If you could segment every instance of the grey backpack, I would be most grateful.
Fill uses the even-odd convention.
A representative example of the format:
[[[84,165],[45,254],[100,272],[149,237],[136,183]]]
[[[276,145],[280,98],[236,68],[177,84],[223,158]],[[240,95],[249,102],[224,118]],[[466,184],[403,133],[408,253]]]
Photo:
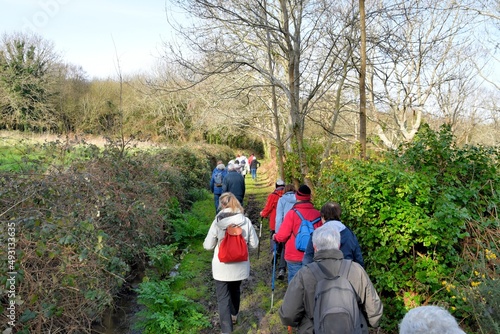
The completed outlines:
[[[359,298],[347,278],[352,261],[350,260],[342,260],[338,275],[331,277],[326,276],[321,266],[318,262],[314,262],[307,265],[314,275],[317,281],[315,292],[314,319],[314,334],[347,334],[362,333],[361,313],[358,303]]]

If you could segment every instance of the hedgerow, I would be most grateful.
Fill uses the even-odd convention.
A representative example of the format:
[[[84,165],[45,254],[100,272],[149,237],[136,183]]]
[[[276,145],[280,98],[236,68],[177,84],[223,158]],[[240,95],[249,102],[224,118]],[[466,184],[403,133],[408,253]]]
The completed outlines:
[[[382,296],[385,308],[384,329],[397,331],[397,324],[409,308],[424,304],[439,304],[447,307],[462,321],[464,326],[479,333],[500,323],[490,320],[499,314],[498,292],[500,288],[498,278],[499,231],[498,206],[500,199],[500,151],[496,148],[455,146],[449,127],[443,127],[439,133],[432,132],[428,126],[423,126],[414,141],[396,152],[388,154],[381,159],[367,161],[331,159],[331,167],[323,171],[315,202],[335,201],[341,203],[343,221],[354,230],[362,246],[368,273]],[[480,300],[488,306],[481,308],[482,313],[477,313],[477,307]],[[479,257],[483,259],[480,271],[476,261]],[[480,291],[479,286],[487,291]]]
[[[186,147],[170,147],[163,152],[160,148],[153,151],[128,149],[124,151],[111,147],[100,149],[94,146],[62,147],[63,143],[41,144],[33,149],[38,153],[29,158],[28,169],[0,172],[0,234],[5,237],[10,226],[16,234],[12,243],[15,247],[15,257],[8,253],[5,247],[0,248],[0,288],[1,302],[0,312],[4,318],[10,301],[15,303],[15,326],[6,325],[3,329],[11,328],[15,333],[89,333],[94,322],[98,321],[105,310],[113,304],[113,299],[128,279],[132,267],[144,265],[150,255],[145,252],[159,245],[174,245],[178,240],[183,223],[176,220],[168,213],[197,199],[192,185],[207,187],[218,147],[210,149],[201,145]],[[7,281],[6,272],[15,272],[15,282]],[[222,156],[229,156],[229,148],[222,148]],[[8,294],[12,291],[16,292],[14,298]]]

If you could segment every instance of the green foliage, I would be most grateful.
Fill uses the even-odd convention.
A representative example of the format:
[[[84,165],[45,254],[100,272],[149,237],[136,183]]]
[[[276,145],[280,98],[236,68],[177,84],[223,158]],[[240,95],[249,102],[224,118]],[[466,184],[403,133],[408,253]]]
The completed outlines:
[[[213,147],[209,145],[195,144],[188,144],[179,146],[170,146],[167,148],[163,148],[155,151],[155,155],[161,160],[168,164],[172,169],[177,170],[182,177],[182,189],[208,189],[212,170],[215,168],[217,160],[227,161],[233,158],[234,154],[228,147],[220,146]]]
[[[469,226],[479,226],[477,222],[496,218],[500,192],[499,153],[496,149],[475,147],[457,147],[453,144],[450,129],[445,127],[438,133],[433,132],[425,125],[415,140],[396,155],[389,154],[381,161],[363,161],[355,160],[343,161],[332,159],[332,168],[323,172],[316,200],[322,203],[331,200],[339,202],[343,210],[343,221],[354,230],[360,242],[370,276],[383,297],[387,316],[385,325],[391,330],[408,308],[424,303],[438,303],[449,302],[463,318],[470,319],[470,304],[459,305],[444,294],[441,281],[454,277],[458,280],[472,268],[466,266],[462,255],[463,247],[471,234]],[[498,223],[481,229],[492,229],[498,232]],[[457,268],[463,271],[461,275],[456,275]],[[472,327],[478,324],[468,323]],[[481,232],[476,235],[481,239]]]
[[[307,165],[309,169],[309,175],[306,176],[315,183],[318,177],[321,173],[321,161],[323,150],[323,145],[319,142],[314,142],[305,142],[303,147],[306,158]],[[286,160],[284,165],[285,171],[285,180],[297,180],[302,183],[303,179],[299,162],[299,156],[296,148],[293,148],[292,151],[286,153]]]
[[[174,271],[163,277],[156,275],[148,276],[138,289],[138,301],[146,307],[140,313],[141,319],[138,327],[142,329],[147,333],[193,333],[209,327],[210,323],[201,305],[197,301],[209,298],[208,287],[205,275],[199,274],[208,270],[212,253],[205,251],[201,246],[202,240],[205,236],[213,217],[213,197],[205,191],[199,201],[195,202],[190,211],[183,213],[177,200],[172,198],[165,213],[175,230],[174,235],[178,239],[178,243],[167,246],[160,246],[155,248],[154,252],[147,251],[155,261],[150,261],[151,270],[162,271],[162,267]],[[182,253],[174,250],[182,248]]]
[[[16,227],[16,260],[13,267],[18,273],[16,282],[18,301],[16,312],[26,314],[25,321],[13,330],[21,332],[24,327],[29,332],[73,328],[84,331],[113,303],[113,299],[127,279],[131,266],[144,264],[146,255],[163,276],[178,258],[176,247],[185,247],[190,241],[188,237],[198,237],[201,233],[197,221],[192,218],[175,221],[183,216],[181,208],[190,206],[187,196],[192,200],[208,194],[200,191],[188,191],[190,180],[176,168],[170,167],[175,161],[175,156],[167,163],[164,156],[156,152],[127,150],[123,156],[119,156],[111,149],[100,149],[82,144],[74,148],[65,141],[32,146],[22,146],[19,152],[34,152],[30,158],[32,167],[22,173],[0,172],[0,234],[6,235],[8,223]],[[0,273],[9,272],[6,249],[0,249]],[[182,237],[187,238],[177,245],[167,241]],[[0,275],[0,285],[5,288],[6,276]],[[166,242],[166,246],[155,247]],[[0,288],[2,296],[6,291]]]
[[[234,148],[238,148],[246,153],[248,157],[251,153],[255,153],[258,157],[263,157],[265,152],[264,146],[261,140],[257,139],[253,136],[247,136],[248,130],[239,128],[240,129],[230,129],[228,128],[222,129],[218,123],[214,129],[204,132],[203,137],[205,141],[211,144],[226,145]],[[234,157],[229,157],[229,159],[223,161],[228,161]],[[232,134],[235,133],[236,135]]]
[[[175,258],[174,256],[178,249],[177,244],[172,244],[170,245],[158,245],[154,247],[144,249],[147,255],[148,261],[148,266],[154,268],[156,271],[156,273],[160,278],[168,275],[174,266]],[[151,277],[151,274],[147,275]]]
[[[175,278],[172,279],[154,282],[144,282],[139,285],[138,292],[138,302],[147,308],[137,313],[140,319],[136,326],[141,329],[147,334],[166,333],[177,334],[198,332],[204,328],[208,328],[210,324],[203,313],[202,307],[184,296],[176,293],[171,289],[171,285]]]
[[[0,97],[2,101],[0,108],[0,128],[7,129],[40,131],[49,130],[54,121],[55,89],[51,85],[54,71],[56,56],[51,45],[35,35],[17,33],[10,36],[4,36],[3,43],[0,47]]]

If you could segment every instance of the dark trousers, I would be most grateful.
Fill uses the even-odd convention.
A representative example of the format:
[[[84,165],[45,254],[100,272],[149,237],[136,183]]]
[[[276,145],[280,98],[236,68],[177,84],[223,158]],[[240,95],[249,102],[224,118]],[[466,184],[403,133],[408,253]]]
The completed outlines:
[[[273,236],[276,232],[274,230],[270,230],[270,239],[271,251],[274,252],[274,248],[276,244],[276,253],[277,251],[276,257],[277,255],[276,263],[278,270],[282,270],[280,269],[286,270],[286,265],[287,265],[284,257],[285,247],[285,243],[280,243],[276,242],[273,240]]]
[[[277,258],[278,264],[278,269],[281,270],[281,269],[286,270],[286,265],[287,265],[284,257],[285,255],[285,243],[278,243],[277,246],[277,257],[279,254],[279,258]]]
[[[221,195],[222,194],[214,194],[214,201],[215,209],[216,213],[218,213],[219,205],[219,199]]]
[[[239,311],[240,303],[240,289],[241,281],[226,282],[215,280],[216,286],[216,291],[221,329],[221,333],[231,333],[233,328],[232,320],[230,315],[237,315]]]

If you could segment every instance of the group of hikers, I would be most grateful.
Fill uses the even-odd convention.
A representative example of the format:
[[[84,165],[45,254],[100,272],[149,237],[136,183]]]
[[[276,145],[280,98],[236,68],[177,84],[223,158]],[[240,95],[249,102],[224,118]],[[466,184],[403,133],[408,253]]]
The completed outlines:
[[[239,155],[234,159],[229,161],[226,167],[221,160],[217,161],[216,166],[212,172],[210,183],[210,190],[214,195],[214,203],[217,213],[219,209],[219,199],[222,194],[226,192],[230,192],[234,194],[242,206],[245,193],[245,177],[248,169],[250,172],[253,180],[257,180],[257,170],[261,163],[258,161],[256,156],[252,153],[248,158],[244,155]]]
[[[311,200],[311,189],[305,184],[298,188],[279,179],[275,184],[275,189],[268,196],[260,217],[268,219],[273,257],[273,276],[283,281],[286,274],[288,285],[279,312],[282,324],[288,327],[289,334],[295,328],[297,333],[311,334],[336,333],[368,333],[368,327],[377,328],[383,313],[383,305],[366,271],[359,242],[352,230],[341,222],[341,206],[334,202],[326,202],[318,212]],[[248,256],[244,261],[232,262],[221,260],[220,253],[226,252],[222,245],[223,239],[239,235],[249,248],[256,249],[259,244],[259,238],[251,221],[244,213],[243,204],[245,189],[243,176],[234,169],[234,164],[228,164],[227,172],[220,184],[214,180],[214,174],[223,164],[219,162],[212,176],[210,187],[215,197],[216,216],[203,243],[205,249],[214,251],[212,263],[212,272],[215,282],[221,333],[231,333],[238,319],[241,281],[250,277],[250,264]],[[436,333],[464,334],[453,317],[445,309],[435,306],[422,306],[407,313],[399,325],[400,334],[420,333],[430,334]],[[233,227],[238,227],[238,232],[232,233]]]

